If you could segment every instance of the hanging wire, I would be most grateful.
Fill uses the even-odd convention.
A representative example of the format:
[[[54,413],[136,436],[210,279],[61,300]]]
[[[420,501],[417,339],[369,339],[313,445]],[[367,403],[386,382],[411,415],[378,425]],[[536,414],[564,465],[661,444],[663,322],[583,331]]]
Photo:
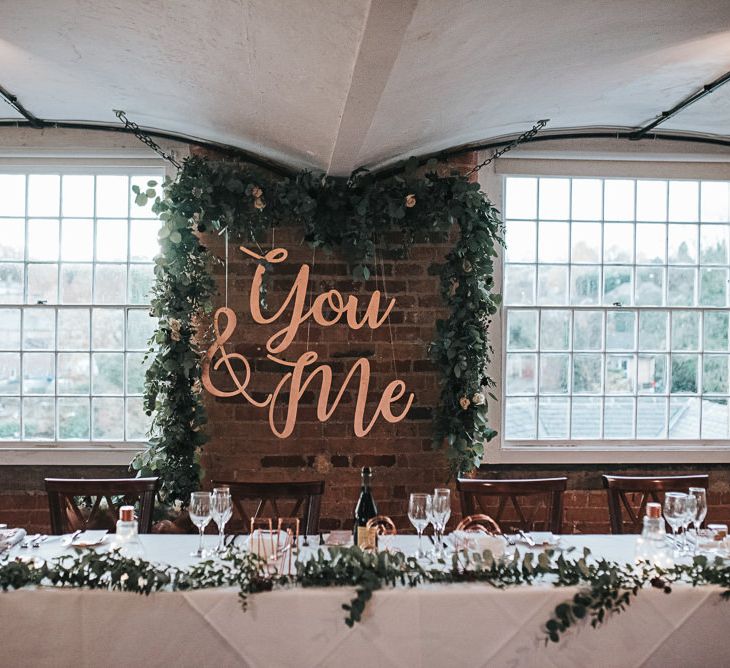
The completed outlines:
[[[487,159],[470,170],[466,175],[467,177],[477,172],[520,144],[530,140],[542,129],[548,124],[550,119],[542,119],[533,125],[531,129],[523,133],[513,141],[502,148],[497,150]]]
[[[165,151],[147,134],[135,123],[128,118],[123,110],[113,110],[116,116],[123,124],[126,129],[133,133],[135,137],[164,159],[169,162],[179,170],[182,168],[181,163],[175,159],[173,155]]]

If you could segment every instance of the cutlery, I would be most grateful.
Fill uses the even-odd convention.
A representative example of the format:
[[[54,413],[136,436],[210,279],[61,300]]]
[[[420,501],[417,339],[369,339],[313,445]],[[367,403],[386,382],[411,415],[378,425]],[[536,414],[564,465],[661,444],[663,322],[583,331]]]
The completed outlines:
[[[27,549],[33,541],[34,541],[39,538],[41,534],[34,534],[33,536],[27,537],[24,539],[20,546],[21,549]]]
[[[84,533],[85,530],[81,529],[73,532],[69,537],[67,545],[70,546],[72,545],[74,541],[80,534]]]
[[[41,536],[32,542],[32,548],[39,548],[41,543],[48,539],[48,535],[41,535]]]
[[[306,532],[303,537],[302,547],[309,547],[310,543],[309,545],[308,536]]]
[[[519,528],[517,534],[531,547],[535,547],[536,544],[534,539],[528,534]]]
[[[429,535],[427,537],[434,547],[435,547],[436,544],[434,539],[433,536]]]

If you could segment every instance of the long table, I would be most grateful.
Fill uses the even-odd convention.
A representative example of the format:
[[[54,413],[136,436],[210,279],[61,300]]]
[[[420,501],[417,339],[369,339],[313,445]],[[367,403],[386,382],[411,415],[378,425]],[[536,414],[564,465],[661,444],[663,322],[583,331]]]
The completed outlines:
[[[224,588],[186,592],[159,592],[147,597],[130,593],[54,588],[24,589],[0,595],[0,666],[107,666],[264,666],[384,667],[439,666],[630,667],[719,666],[730,665],[726,639],[730,630],[730,602],[721,601],[719,588],[676,585],[671,596],[652,588],[640,593],[625,613],[612,617],[597,631],[586,625],[572,630],[557,644],[546,644],[541,628],[556,606],[572,597],[576,590],[543,584],[498,590],[486,584],[458,584],[389,589],[375,592],[361,622],[351,629],[345,626],[342,605],[353,597],[353,589],[337,588],[279,590],[250,596],[248,610],[243,613],[236,589]],[[184,566],[195,562],[189,553],[196,547],[197,536],[141,536],[146,560]],[[622,562],[633,561],[634,536],[563,536],[564,547],[589,548],[593,554]],[[50,558],[64,552],[58,541],[48,541],[34,556]],[[407,552],[415,549],[414,537],[398,537],[397,546]]]

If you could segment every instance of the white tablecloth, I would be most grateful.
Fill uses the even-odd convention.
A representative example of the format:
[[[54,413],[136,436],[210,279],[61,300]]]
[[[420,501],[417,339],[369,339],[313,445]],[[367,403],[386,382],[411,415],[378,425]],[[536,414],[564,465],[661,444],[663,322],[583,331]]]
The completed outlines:
[[[497,590],[485,584],[467,584],[378,591],[368,605],[362,622],[351,629],[344,624],[345,611],[340,606],[353,596],[353,589],[290,589],[251,596],[247,613],[242,612],[236,589],[220,589],[181,593],[158,593],[147,597],[125,593],[81,590],[22,590],[0,595],[0,666],[265,666],[349,666],[407,667],[414,666],[561,666],[626,667],[730,666],[726,640],[730,627],[730,602],[721,601],[718,588],[677,586],[669,596],[655,589],[643,591],[625,613],[615,616],[596,631],[587,625],[570,631],[559,644],[546,646],[541,629],[556,605],[572,597],[576,590],[543,585]],[[195,544],[194,536],[144,536],[145,558],[183,565],[192,561],[188,555]],[[633,536],[564,536],[564,544],[587,545],[594,553],[625,562],[633,556]],[[42,550],[43,557],[57,554],[61,548],[49,542]],[[413,548],[413,540],[405,540],[405,549]]]

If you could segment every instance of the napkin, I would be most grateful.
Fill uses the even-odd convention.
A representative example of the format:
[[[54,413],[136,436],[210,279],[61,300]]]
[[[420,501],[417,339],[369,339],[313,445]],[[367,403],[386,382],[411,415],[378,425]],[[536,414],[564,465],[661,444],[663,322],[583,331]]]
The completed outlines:
[[[453,531],[450,537],[455,548],[461,550],[465,549],[470,552],[477,552],[481,554],[488,549],[495,559],[503,557],[506,549],[506,540],[501,536],[492,536],[481,532],[467,531]]]
[[[256,529],[249,537],[249,551],[258,556],[267,559],[274,554],[278,546],[280,551],[288,546],[290,539],[288,532],[274,530],[272,531]]]
[[[0,551],[10,548],[23,540],[26,535],[26,531],[20,527],[15,529],[6,529],[0,530]]]
[[[102,544],[108,532],[107,530],[86,530],[73,539],[70,544],[72,547],[83,548],[95,547]]]

